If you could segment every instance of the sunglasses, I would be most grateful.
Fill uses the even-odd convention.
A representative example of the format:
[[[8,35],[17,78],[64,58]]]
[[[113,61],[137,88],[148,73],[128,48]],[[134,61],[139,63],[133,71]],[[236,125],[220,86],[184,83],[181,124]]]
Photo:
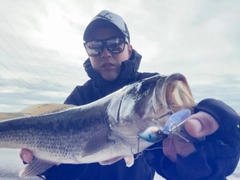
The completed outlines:
[[[128,45],[128,39],[124,37],[113,37],[103,40],[94,40],[86,42],[84,42],[84,46],[88,54],[88,55],[93,57],[95,56],[99,56],[103,51],[104,47],[106,47],[109,52],[113,54],[117,54],[123,52],[126,42]]]

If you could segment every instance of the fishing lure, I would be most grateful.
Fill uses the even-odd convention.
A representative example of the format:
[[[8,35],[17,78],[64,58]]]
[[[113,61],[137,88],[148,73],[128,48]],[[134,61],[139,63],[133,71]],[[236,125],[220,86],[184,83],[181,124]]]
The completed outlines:
[[[138,134],[139,137],[149,142],[153,142],[154,143],[158,141],[160,141],[168,137],[168,136],[173,134],[176,135],[182,139],[186,141],[191,141],[187,138],[191,138],[190,137],[182,126],[181,126],[187,119],[191,114],[191,111],[188,109],[183,109],[173,114],[168,118],[168,119],[166,123],[163,127],[153,126],[148,127],[144,132]]]

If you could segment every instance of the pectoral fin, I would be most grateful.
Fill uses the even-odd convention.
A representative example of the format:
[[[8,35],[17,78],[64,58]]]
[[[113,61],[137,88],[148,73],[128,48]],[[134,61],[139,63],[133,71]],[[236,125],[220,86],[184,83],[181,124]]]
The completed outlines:
[[[111,143],[115,143],[113,142],[115,141],[109,140],[107,135],[108,131],[102,131],[101,133],[97,134],[90,139],[83,150],[82,155],[82,157],[84,157],[98,152],[106,148],[109,148]]]
[[[35,158],[25,167],[26,168],[19,173],[19,177],[29,177],[39,175],[54,165],[53,163],[44,161],[36,158]]]

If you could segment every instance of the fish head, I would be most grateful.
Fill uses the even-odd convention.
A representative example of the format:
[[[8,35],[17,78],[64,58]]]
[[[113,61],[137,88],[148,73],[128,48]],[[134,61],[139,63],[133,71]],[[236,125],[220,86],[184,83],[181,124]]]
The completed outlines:
[[[147,129],[148,127],[153,126],[163,127],[171,114],[185,108],[192,108],[195,104],[191,92],[185,77],[181,74],[177,73],[169,76],[156,75],[149,78],[146,78],[127,86],[120,90],[110,102],[108,108],[108,114],[111,119],[111,123],[110,128],[119,133],[123,136],[126,137],[136,138],[138,133],[140,133]]]

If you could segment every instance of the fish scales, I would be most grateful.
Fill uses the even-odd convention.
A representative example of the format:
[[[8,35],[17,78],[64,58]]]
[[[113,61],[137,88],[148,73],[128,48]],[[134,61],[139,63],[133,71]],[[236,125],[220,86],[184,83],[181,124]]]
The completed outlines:
[[[106,112],[101,106],[96,106],[102,108],[102,110],[95,110],[91,106],[91,112],[95,113],[89,113],[90,108],[77,108],[67,111],[60,112],[55,114],[32,117],[27,118],[19,120],[15,119],[10,121],[2,122],[0,125],[0,130],[1,134],[0,139],[0,146],[11,148],[25,148],[32,149],[33,153],[36,148],[38,152],[36,155],[41,152],[45,152],[49,153],[49,156],[65,156],[72,153],[76,152],[82,149],[93,134],[97,134],[99,130],[100,131],[109,129],[109,124]],[[69,115],[71,117],[69,120]]]

